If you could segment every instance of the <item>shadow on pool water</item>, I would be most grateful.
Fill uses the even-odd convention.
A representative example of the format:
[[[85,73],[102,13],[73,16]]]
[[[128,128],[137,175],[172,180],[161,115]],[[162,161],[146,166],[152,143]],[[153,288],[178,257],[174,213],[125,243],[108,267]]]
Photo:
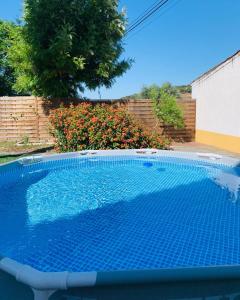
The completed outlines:
[[[240,244],[239,232],[240,228],[240,208],[239,203],[232,204],[228,199],[228,192],[212,183],[210,189],[208,180],[203,180],[187,185],[182,185],[175,188],[147,194],[141,194],[135,198],[103,206],[93,210],[85,211],[76,216],[38,224],[34,226],[28,226],[28,218],[26,206],[26,198],[18,199],[20,207],[16,208],[13,204],[8,203],[9,214],[0,221],[2,228],[7,228],[1,236],[1,253],[43,271],[76,271],[138,269],[172,268],[178,266],[222,265],[227,264],[239,264],[240,260],[239,248]],[[22,195],[26,195],[28,185],[22,187]],[[18,215],[20,208],[21,216]],[[35,179],[40,180],[41,176]]]

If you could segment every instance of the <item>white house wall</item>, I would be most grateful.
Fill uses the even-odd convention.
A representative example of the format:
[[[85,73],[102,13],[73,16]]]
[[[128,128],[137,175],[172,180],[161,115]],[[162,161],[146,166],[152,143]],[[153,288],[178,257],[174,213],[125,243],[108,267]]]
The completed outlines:
[[[192,96],[196,101],[196,140],[200,142],[217,146],[240,153],[240,52],[237,55],[220,65],[215,69],[204,75],[192,83]],[[234,144],[229,146],[228,143]]]

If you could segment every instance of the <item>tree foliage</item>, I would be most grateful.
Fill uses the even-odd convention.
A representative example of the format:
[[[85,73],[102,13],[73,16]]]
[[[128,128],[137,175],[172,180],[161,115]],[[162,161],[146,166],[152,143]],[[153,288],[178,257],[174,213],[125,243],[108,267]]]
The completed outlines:
[[[179,85],[181,86],[176,86],[176,87],[180,93],[186,93],[190,94],[192,92],[192,88],[191,85]]]
[[[167,82],[161,86],[154,84],[153,84],[149,86],[143,86],[143,87],[140,92],[126,97],[124,98],[139,99],[149,99],[151,98],[150,94],[155,93],[160,94],[161,90],[164,89],[165,89],[165,91],[174,96],[177,98],[179,98],[181,94],[186,93],[191,93],[191,86],[189,85],[174,86]]]
[[[50,98],[59,97],[76,97],[80,91],[83,91],[85,87],[92,89],[102,86],[110,87],[113,83],[115,78],[123,74],[131,66],[131,60],[120,59],[123,49],[122,40],[125,30],[125,18],[124,14],[118,12],[118,0],[66,0],[62,1],[56,0],[25,0],[24,26],[21,30],[21,34],[18,38],[18,43],[12,48],[11,55],[11,61],[16,71],[17,78],[16,87],[19,91],[24,91],[30,89],[36,95]]]
[[[13,69],[11,66],[9,59],[9,51],[13,42],[13,35],[15,35],[17,30],[18,30],[18,26],[13,23],[5,21],[0,20],[0,96],[7,96],[16,95],[17,93],[15,89],[14,90],[14,85],[16,80]]]
[[[176,97],[178,96],[178,90],[174,87],[172,87],[170,83],[165,83],[160,88],[156,86],[152,86],[150,90],[149,88],[148,95],[149,97],[152,101],[153,105],[153,109],[158,119],[162,121],[164,125],[168,126],[172,126],[177,129],[179,128],[183,128],[184,124],[183,113],[181,109],[178,105],[176,101]]]
[[[151,99],[153,106],[153,110],[158,119],[163,122],[164,126],[172,126],[177,129],[178,128],[184,128],[184,121],[182,109],[177,105],[176,99],[180,97],[181,93],[184,93],[192,89],[187,86],[172,86],[168,81],[161,86],[155,84],[148,86],[144,86],[141,91],[141,92],[124,98],[131,99]]]

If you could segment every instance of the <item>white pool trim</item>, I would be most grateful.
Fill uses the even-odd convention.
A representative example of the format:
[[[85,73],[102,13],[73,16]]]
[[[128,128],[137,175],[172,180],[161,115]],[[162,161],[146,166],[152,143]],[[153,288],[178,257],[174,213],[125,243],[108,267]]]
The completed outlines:
[[[209,162],[219,164],[223,164],[231,166],[236,166],[240,163],[240,159],[235,158],[221,155],[215,153],[195,152],[186,152],[166,150],[150,149],[130,149],[128,150],[88,150],[84,151],[72,152],[57,154],[52,154],[34,155],[28,156],[14,160],[22,164],[29,164],[42,161],[56,160],[73,158],[95,156],[93,157],[102,156],[141,156],[145,156],[149,155],[151,156],[166,157],[171,157],[189,159],[199,161]],[[2,165],[8,165],[14,162],[10,162]]]

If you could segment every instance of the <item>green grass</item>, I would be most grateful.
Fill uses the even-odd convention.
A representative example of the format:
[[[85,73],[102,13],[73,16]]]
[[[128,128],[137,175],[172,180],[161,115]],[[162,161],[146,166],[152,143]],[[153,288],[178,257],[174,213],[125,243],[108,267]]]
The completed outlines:
[[[0,164],[6,163],[17,159],[20,157],[28,155],[36,154],[41,153],[51,153],[53,150],[51,145],[47,144],[32,144],[30,143],[26,144],[22,144],[20,145],[15,142],[11,141],[0,141]]]
[[[10,152],[12,153],[32,151],[36,150],[37,151],[42,149],[45,148],[47,149],[48,148],[52,146],[48,144],[35,144],[35,145],[30,143],[26,144],[17,144],[16,142],[10,141],[0,141],[0,153],[5,153]]]
[[[14,160],[20,157],[21,156],[3,156],[1,157],[0,155],[0,164],[6,163]]]

